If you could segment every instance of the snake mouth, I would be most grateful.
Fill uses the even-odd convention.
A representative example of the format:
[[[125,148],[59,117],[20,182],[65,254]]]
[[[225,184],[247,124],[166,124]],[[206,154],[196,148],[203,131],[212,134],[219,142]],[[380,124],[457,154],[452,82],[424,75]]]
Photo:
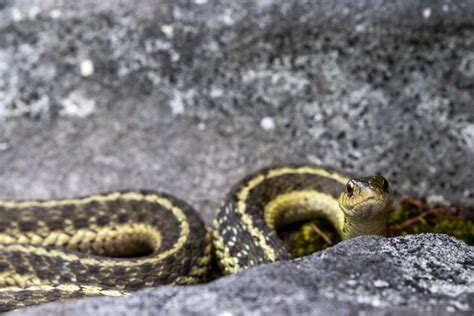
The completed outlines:
[[[353,216],[363,220],[373,218],[385,213],[387,209],[387,205],[386,200],[382,199],[378,199],[374,197],[372,197],[360,202],[353,206],[352,213],[353,211]]]
[[[391,204],[389,200],[383,198],[369,197],[354,204],[347,206],[340,205],[343,212],[348,217],[362,220],[366,220],[380,215],[385,214]]]

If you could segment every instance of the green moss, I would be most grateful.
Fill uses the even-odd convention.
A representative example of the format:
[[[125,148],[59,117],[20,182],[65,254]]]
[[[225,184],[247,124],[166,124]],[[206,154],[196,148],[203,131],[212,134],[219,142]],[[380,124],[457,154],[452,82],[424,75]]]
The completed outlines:
[[[315,220],[285,229],[286,237],[284,240],[287,245],[289,250],[293,257],[298,257],[305,256],[333,245],[340,241],[340,238],[330,222],[322,219]],[[331,243],[328,243],[322,235],[317,232],[318,228],[325,236],[325,237],[330,239]]]
[[[424,201],[412,199],[401,203],[391,214],[389,225],[389,236],[393,236],[422,233],[444,233],[455,237],[466,242],[467,244],[474,245],[474,223],[472,217],[471,211],[456,207],[438,206],[434,207],[427,205]]]
[[[444,233],[455,237],[466,242],[467,244],[474,245],[474,223],[472,219],[472,210],[468,210],[452,207],[434,207],[428,206],[423,200],[407,199],[394,209],[391,213],[388,230],[390,236],[395,236],[422,233]],[[323,219],[319,219],[310,222],[304,223],[290,227],[286,227],[280,235],[293,257],[299,257],[308,255],[314,252],[319,251],[336,244],[341,240],[337,233],[329,221]],[[331,243],[327,243],[321,234],[317,233],[313,225],[315,225],[326,236],[331,240]]]

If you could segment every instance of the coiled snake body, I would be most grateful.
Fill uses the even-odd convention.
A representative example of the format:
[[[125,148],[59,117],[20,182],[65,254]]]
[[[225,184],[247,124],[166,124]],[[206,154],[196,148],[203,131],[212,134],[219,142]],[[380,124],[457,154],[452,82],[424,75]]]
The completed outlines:
[[[321,167],[305,166],[281,166],[262,170],[247,177],[234,186],[218,213],[212,233],[208,233],[200,217],[189,205],[177,198],[166,194],[147,191],[116,192],[74,199],[39,201],[0,201],[0,312],[25,306],[63,299],[102,295],[117,296],[126,294],[138,289],[166,284],[193,284],[208,281],[214,255],[222,272],[226,274],[234,273],[258,264],[289,258],[289,254],[275,232],[282,225],[321,216],[329,219],[343,239],[370,234],[385,234],[388,215],[392,200],[387,181],[381,176],[356,179]]]

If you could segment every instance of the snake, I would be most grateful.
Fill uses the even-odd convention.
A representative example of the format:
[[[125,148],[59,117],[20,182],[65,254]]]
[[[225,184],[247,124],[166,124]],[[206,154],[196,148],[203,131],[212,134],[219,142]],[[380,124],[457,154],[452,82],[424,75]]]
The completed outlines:
[[[218,211],[209,231],[197,212],[186,202],[170,194],[146,190],[119,191],[76,198],[49,200],[0,200],[0,311],[4,312],[18,308],[61,300],[97,296],[118,296],[127,295],[139,289],[164,285],[186,285],[204,283],[211,280],[217,269],[220,275],[234,274],[257,265],[291,259],[291,255],[277,233],[283,226],[315,218],[327,218],[343,240],[363,235],[386,235],[388,217],[393,201],[388,181],[380,175],[365,177],[352,177],[330,168],[310,165],[280,165],[259,170],[246,176],[232,187]]]

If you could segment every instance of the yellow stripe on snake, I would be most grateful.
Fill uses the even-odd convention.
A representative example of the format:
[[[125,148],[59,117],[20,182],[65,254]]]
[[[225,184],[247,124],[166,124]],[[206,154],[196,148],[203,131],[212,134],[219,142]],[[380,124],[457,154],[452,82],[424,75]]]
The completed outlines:
[[[231,274],[256,265],[291,258],[276,232],[281,226],[318,217],[328,218],[343,239],[370,234],[386,235],[388,214],[392,201],[387,182],[381,175],[364,178],[350,178],[338,172],[321,167],[303,165],[267,168],[248,176],[235,185],[228,195],[217,215],[212,233],[208,233],[200,217],[188,204],[168,194],[146,191],[115,192],[74,199],[39,201],[0,201],[0,311],[59,300],[101,295],[114,296],[124,295],[141,288],[170,284],[182,285],[206,282],[212,271],[212,260],[216,258],[222,274]]]

